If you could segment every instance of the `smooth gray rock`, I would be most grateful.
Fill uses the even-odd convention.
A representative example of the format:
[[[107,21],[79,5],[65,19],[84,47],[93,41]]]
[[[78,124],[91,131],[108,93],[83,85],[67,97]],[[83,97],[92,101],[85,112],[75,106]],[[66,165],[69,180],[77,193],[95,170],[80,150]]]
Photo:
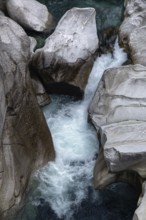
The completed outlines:
[[[37,45],[37,42],[35,38],[33,37],[29,37],[30,41],[30,52],[32,56],[34,53],[34,51]]]
[[[116,173],[109,172],[109,170],[106,163],[103,152],[103,150],[101,147],[99,153],[94,169],[94,173],[93,184],[95,189],[102,189],[111,184],[117,182],[124,182],[128,183],[132,185],[139,190],[140,193],[141,191],[142,178],[135,172],[133,171],[124,171],[126,170]]]
[[[142,121],[146,121],[146,67],[139,65],[127,65],[129,66],[124,66],[116,68],[113,68],[106,70],[99,85],[91,104],[89,110],[89,114],[93,123],[97,129],[104,125],[126,121],[133,120]]]
[[[116,181],[120,173],[123,172],[128,171],[136,173],[142,178],[146,178],[146,106],[146,67],[139,65],[129,65],[127,66],[123,66],[116,68],[112,68],[105,71],[103,76],[98,86],[97,90],[89,108],[89,115],[93,123],[96,128],[100,138],[100,142],[103,149],[102,153],[97,160],[94,172],[94,185],[96,188],[100,187],[105,186],[110,183]],[[125,179],[128,177],[126,175]]]
[[[131,170],[135,171],[144,178],[146,178],[145,159],[146,161],[146,122],[128,121],[129,122],[124,122],[112,124],[104,126],[101,127],[100,136],[101,134],[101,140],[104,151],[104,157],[109,170],[112,172],[116,172],[126,170]],[[139,168],[139,164],[141,169],[142,162],[143,164],[143,168],[142,173]]]
[[[146,16],[146,1],[144,0],[137,0],[135,1],[131,0],[127,0],[125,3],[125,18],[121,26],[120,25],[119,36],[119,40],[121,45],[126,49],[127,53],[129,53],[130,58],[133,64],[141,64],[145,66],[146,66],[145,57],[146,46],[145,41],[146,43],[145,36]]]
[[[140,64],[146,66],[146,26],[143,26],[143,27],[135,29],[131,34],[130,37],[129,45],[131,52],[131,58],[134,64]]]
[[[135,13],[128,17],[125,17],[125,18],[121,25],[119,30],[120,40],[121,44],[125,47],[130,47],[129,46],[131,32],[132,33],[135,29],[140,28],[146,25],[146,10],[138,13]],[[127,50],[127,52],[129,52],[129,48]]]
[[[23,197],[31,175],[35,170],[45,164],[49,160],[54,159],[54,150],[51,136],[47,125],[43,115],[38,105],[32,86],[28,66],[30,59],[30,42],[29,38],[21,27],[16,23],[7,17],[3,16],[0,16],[0,92],[0,165],[0,219],[8,219],[8,212],[14,211],[19,205]]]
[[[39,75],[46,88],[49,89],[49,85],[55,83],[65,83],[77,87],[82,91],[85,87],[90,72],[93,64],[93,57],[98,47],[98,41],[96,25],[95,18],[95,9],[91,8],[74,8],[64,13],[66,14],[62,17],[57,26],[54,33],[47,39],[44,47],[36,51],[33,57],[32,64],[33,67],[36,68]]]
[[[40,32],[49,31],[54,27],[54,23],[52,15],[49,13],[46,6],[42,4],[35,0],[7,0],[6,4],[8,13],[11,18],[17,22],[23,27],[27,29],[29,29]]]

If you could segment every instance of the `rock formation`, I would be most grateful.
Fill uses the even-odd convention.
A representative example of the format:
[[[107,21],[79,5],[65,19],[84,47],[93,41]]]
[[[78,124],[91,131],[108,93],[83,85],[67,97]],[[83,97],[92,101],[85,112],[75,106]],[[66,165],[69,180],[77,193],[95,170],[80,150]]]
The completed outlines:
[[[46,6],[42,4],[35,0],[7,0],[6,7],[7,5],[7,10],[9,15],[13,20],[17,22],[25,28],[28,29],[40,32],[49,31],[54,27],[54,23],[52,15],[49,13]]]
[[[32,86],[33,84],[34,91],[36,95],[38,103],[41,107],[46,105],[50,103],[51,100],[49,96],[45,90],[44,86],[42,84],[35,73],[32,70],[31,74]],[[30,52],[31,56],[33,56],[35,48],[36,48],[37,42],[35,38],[33,37],[29,37],[30,41]]]
[[[3,219],[8,212],[16,209],[20,203],[29,181],[30,176],[34,170],[45,164],[49,160],[54,159],[54,150],[52,142],[52,139],[43,115],[38,105],[34,92],[32,88],[28,66],[30,58],[30,42],[29,38],[20,26],[10,19],[0,14],[0,93],[0,169],[0,219]],[[6,215],[6,219],[8,219]]]
[[[91,8],[73,8],[65,13],[65,14],[59,22],[54,33],[47,39],[44,47],[40,49],[36,50],[32,60],[32,65],[38,73],[40,78],[48,92],[57,93],[62,93],[72,95],[82,96],[90,72],[94,61],[93,57],[98,47],[98,41],[96,25],[95,18],[95,9]]]
[[[123,66],[118,68],[113,68],[106,70],[100,82],[97,90],[90,107],[89,112],[91,119],[97,130],[100,134],[100,139],[103,150],[104,159],[109,172],[115,173],[127,170],[131,170],[137,172],[142,178],[146,178],[145,160],[146,156],[146,137],[145,133],[146,127],[146,94],[145,90],[146,86],[146,67],[139,65],[131,65],[127,66]],[[95,187],[99,184],[95,179]],[[94,171],[98,174],[96,176],[100,175],[98,171]]]
[[[100,188],[117,181],[125,181],[134,185],[140,189],[143,182],[143,190],[138,203],[138,207],[134,215],[133,220],[145,220],[146,213],[145,208],[146,200],[145,185],[146,171],[146,90],[146,37],[146,0],[125,0],[125,18],[120,28],[119,37],[120,44],[125,48],[130,57],[132,63],[137,65],[130,65],[106,70],[99,84],[96,92],[89,109],[89,115],[97,131],[101,145],[101,147],[94,171],[94,184],[95,188]]]
[[[125,8],[126,6],[125,13],[125,18],[120,28],[119,34],[120,40],[121,45],[125,47],[126,50],[129,54],[133,64],[141,64],[145,66],[146,66],[145,56],[146,52],[146,42],[145,38],[146,30],[145,24],[146,26],[146,1],[144,0],[138,0],[134,1],[130,0],[129,1],[125,1]]]

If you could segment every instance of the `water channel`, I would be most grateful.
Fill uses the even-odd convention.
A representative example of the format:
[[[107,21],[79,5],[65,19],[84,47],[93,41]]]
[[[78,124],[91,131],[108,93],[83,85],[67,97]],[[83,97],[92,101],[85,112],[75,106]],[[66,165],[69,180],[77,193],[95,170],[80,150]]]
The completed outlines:
[[[102,55],[96,59],[85,90],[84,100],[76,101],[71,97],[65,96],[58,96],[52,95],[52,103],[44,108],[43,111],[52,135],[56,153],[56,158],[54,162],[50,162],[35,174],[32,179],[29,193],[25,205],[15,218],[15,220],[131,220],[137,203],[138,193],[132,186],[123,183],[113,184],[105,189],[100,191],[95,191],[92,186],[93,172],[94,165],[98,155],[98,142],[96,132],[90,123],[88,123],[88,107],[97,87],[99,81],[105,69],[119,66],[126,61],[127,57],[116,41],[116,42],[113,54],[109,53]],[[122,20],[123,1],[119,1],[113,0],[109,1],[85,0],[87,1],[56,0],[52,0],[48,1],[44,0],[40,0],[40,2],[45,3],[56,19],[57,22],[65,12],[65,11],[75,6],[78,7],[85,7],[89,6],[95,8],[97,12],[97,24],[98,30],[111,26],[118,26]]]

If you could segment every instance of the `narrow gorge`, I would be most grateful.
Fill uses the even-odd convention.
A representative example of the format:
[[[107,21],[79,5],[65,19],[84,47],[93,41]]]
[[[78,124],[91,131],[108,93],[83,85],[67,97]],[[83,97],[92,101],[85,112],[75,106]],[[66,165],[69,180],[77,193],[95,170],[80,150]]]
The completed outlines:
[[[0,133],[0,220],[118,220],[145,220],[146,213],[145,202],[145,188],[146,169],[145,165],[146,141],[146,120],[145,90],[146,86],[145,37],[145,22],[146,2],[142,0],[107,0],[103,1],[97,0],[76,1],[66,0],[10,0],[4,1],[0,0]]]

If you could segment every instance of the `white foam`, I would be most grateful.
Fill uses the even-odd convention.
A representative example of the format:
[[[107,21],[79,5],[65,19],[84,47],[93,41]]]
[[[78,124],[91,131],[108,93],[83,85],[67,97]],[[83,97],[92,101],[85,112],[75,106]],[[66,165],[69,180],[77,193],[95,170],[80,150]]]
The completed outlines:
[[[87,110],[90,102],[94,94],[100,79],[105,69],[112,67],[121,65],[127,59],[126,55],[116,42],[115,47],[115,51],[113,55],[109,54],[102,55],[102,56],[97,58],[95,62],[86,87],[84,100],[80,102],[70,102],[66,104],[61,104],[60,97],[55,99],[53,103],[43,110],[49,127],[51,131],[56,151],[56,160],[47,164],[44,168],[39,171],[36,176],[40,183],[36,191],[37,194],[49,202],[50,206],[59,217],[64,217],[64,219],[71,219],[73,208],[81,202],[86,196],[88,186],[91,185],[91,181],[95,162],[94,156],[98,151],[98,143],[94,129],[87,123]]]

